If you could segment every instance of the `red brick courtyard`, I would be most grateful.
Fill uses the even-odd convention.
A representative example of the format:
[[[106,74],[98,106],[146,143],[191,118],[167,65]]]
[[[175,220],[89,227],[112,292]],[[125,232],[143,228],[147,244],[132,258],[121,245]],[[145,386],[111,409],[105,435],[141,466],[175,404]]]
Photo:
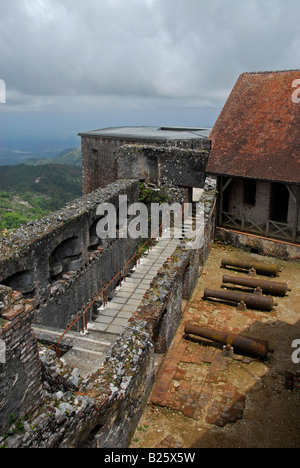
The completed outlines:
[[[237,307],[216,301],[203,300],[203,288],[220,289],[222,282],[222,275],[229,273],[220,267],[222,257],[229,254],[238,255],[242,257],[250,255],[231,247],[215,244],[212,249],[210,257],[199,279],[197,287],[191,300],[187,306],[181,323],[172,344],[157,373],[153,390],[130,447],[182,447],[186,448],[217,447],[300,447],[299,398],[299,367],[291,361],[292,341],[300,337],[300,314],[298,310],[300,267],[298,263],[286,262],[282,260],[266,259],[262,260],[278,263],[283,269],[276,281],[287,281],[293,290],[285,297],[275,298],[279,305],[270,312],[263,312],[256,310],[237,311]],[[185,323],[190,321],[198,325],[267,340],[275,352],[264,359],[238,353],[234,349],[231,355],[225,355],[222,344],[215,343],[198,337],[183,334]],[[295,383],[291,386],[286,386],[289,378]],[[230,272],[237,276],[242,273]]]

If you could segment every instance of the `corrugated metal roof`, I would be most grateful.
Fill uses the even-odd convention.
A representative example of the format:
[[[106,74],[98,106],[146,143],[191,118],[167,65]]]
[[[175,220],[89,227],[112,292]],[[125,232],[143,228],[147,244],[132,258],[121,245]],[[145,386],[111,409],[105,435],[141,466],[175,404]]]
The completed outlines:
[[[245,73],[240,76],[225,105],[210,135],[212,142],[212,150],[208,161],[207,172],[216,174],[265,180],[282,181],[293,183],[300,183],[300,102],[292,98],[293,94],[300,97],[300,85],[294,81],[300,79],[300,70],[289,71]]]

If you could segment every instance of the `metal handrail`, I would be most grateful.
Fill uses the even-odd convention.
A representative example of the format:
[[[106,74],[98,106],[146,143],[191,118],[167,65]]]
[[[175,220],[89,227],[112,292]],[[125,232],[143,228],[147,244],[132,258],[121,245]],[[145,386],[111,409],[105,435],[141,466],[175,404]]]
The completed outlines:
[[[87,313],[90,308],[100,296],[104,293],[104,289],[102,289],[100,293],[91,301],[85,309],[83,313],[76,318],[60,337],[57,343],[56,348],[57,357],[60,358],[60,343],[62,339],[74,326],[81,318],[82,322],[82,332],[83,334],[86,328],[87,330]]]
[[[87,319],[87,314],[90,308],[103,293],[103,304],[106,305],[108,300],[107,292],[108,288],[114,281],[120,275],[120,285],[122,282],[122,270],[123,272],[123,279],[126,283],[126,271],[129,264],[137,257],[136,265],[140,263],[141,255],[141,251],[148,243],[148,254],[152,247],[152,242],[154,237],[158,234],[160,238],[162,235],[162,223],[157,231],[154,232],[150,238],[140,247],[137,254],[135,254],[115,276],[87,306],[82,314],[78,316],[59,338],[56,347],[53,344],[52,346],[56,348],[56,353],[58,358],[60,358],[60,344],[62,339],[74,326],[81,318],[82,333],[84,333],[88,326]],[[209,216],[212,217],[214,213],[216,206],[216,199],[215,199],[213,208]]]

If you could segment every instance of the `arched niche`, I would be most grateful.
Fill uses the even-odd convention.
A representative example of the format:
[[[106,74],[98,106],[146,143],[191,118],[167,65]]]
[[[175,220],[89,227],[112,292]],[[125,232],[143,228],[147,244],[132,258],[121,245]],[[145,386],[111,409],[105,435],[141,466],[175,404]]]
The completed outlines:
[[[95,220],[90,227],[89,232],[89,242],[88,249],[91,251],[95,250],[100,246],[102,245],[102,240],[98,237],[97,232],[97,225],[100,219],[101,218],[99,218]]]
[[[4,285],[11,288],[15,291],[20,291],[24,295],[30,295],[28,296],[34,295],[35,290],[35,286],[32,271],[28,270],[23,270],[25,271],[20,271],[10,276],[0,283]]]
[[[49,258],[49,263],[50,277],[55,279],[59,275],[71,271],[76,271],[81,269],[82,264],[81,260],[82,254],[82,246],[80,241],[78,237],[72,237],[63,241],[56,247],[52,253]]]

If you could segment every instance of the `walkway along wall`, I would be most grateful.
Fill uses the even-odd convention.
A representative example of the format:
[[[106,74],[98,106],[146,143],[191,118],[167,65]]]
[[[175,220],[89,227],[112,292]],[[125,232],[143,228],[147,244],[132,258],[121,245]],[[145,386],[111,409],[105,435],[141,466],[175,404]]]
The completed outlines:
[[[101,202],[109,202],[118,206],[119,195],[126,194],[131,204],[139,200],[139,182],[127,180],[117,182],[70,203],[61,210],[35,222],[22,227],[2,239],[0,249],[0,341],[5,348],[0,366],[0,433],[6,431],[12,421],[32,412],[42,401],[41,383],[42,379],[42,369],[39,357],[37,340],[31,325],[38,325],[64,332],[68,326],[84,309],[106,284],[112,280],[134,254],[137,246],[137,240],[127,239],[118,239],[102,242],[95,236],[97,220],[96,209]]]
[[[99,293],[100,289],[110,281],[122,268],[135,252],[137,241],[130,239],[115,239],[108,241],[101,241],[96,234],[96,225],[100,218],[96,214],[97,206],[104,202],[111,203],[118,207],[119,203],[119,195],[126,194],[130,204],[139,200],[139,185],[137,181],[128,180],[116,182],[68,204],[61,210],[39,220],[22,227],[3,239],[0,246],[0,283],[21,292],[30,304],[33,299],[35,306],[35,323],[41,325],[65,330],[73,319],[76,312],[80,312],[87,303]]]
[[[152,286],[145,295],[142,304],[132,316],[130,328],[125,329],[111,349],[100,369],[86,380],[75,383],[63,377],[63,370],[55,375],[55,367],[41,359],[43,365],[43,380],[48,379],[47,386],[48,391],[43,393],[44,402],[33,412],[32,407],[28,406],[27,418],[11,428],[7,427],[7,420],[1,428],[1,433],[7,431],[6,437],[0,438],[0,445],[8,447],[36,448],[73,447],[95,447],[99,448],[124,447],[128,445],[152,387],[154,372],[154,353],[164,353],[170,344],[182,316],[183,302],[188,300],[197,281],[199,270],[207,258],[210,244],[214,236],[216,187],[214,179],[207,179],[203,196],[205,203],[205,228],[204,245],[196,251],[188,248],[186,239],[180,241],[177,249],[153,280]],[[42,376],[42,372],[31,378],[39,388]],[[0,420],[3,421],[3,406],[0,407]],[[2,406],[4,395],[0,394],[0,401]],[[1,372],[5,379],[5,374],[0,364]],[[16,415],[22,417],[26,410]],[[128,181],[128,187],[133,185]]]

